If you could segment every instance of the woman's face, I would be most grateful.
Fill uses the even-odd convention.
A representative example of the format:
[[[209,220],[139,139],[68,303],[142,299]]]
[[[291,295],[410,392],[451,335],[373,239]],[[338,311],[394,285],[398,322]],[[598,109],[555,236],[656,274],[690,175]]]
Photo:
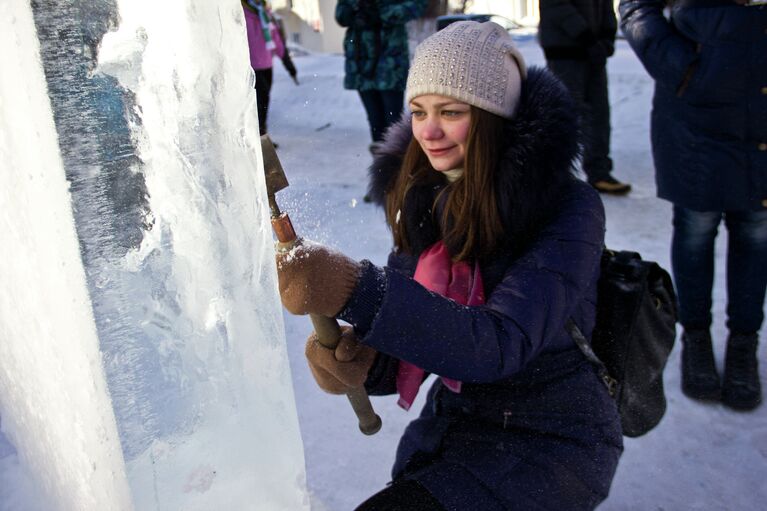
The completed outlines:
[[[470,105],[448,97],[439,95],[422,95],[415,98],[410,102],[409,106],[412,113],[412,130],[414,136],[427,156],[433,168],[442,172],[463,167],[464,163],[465,151],[471,117]]]

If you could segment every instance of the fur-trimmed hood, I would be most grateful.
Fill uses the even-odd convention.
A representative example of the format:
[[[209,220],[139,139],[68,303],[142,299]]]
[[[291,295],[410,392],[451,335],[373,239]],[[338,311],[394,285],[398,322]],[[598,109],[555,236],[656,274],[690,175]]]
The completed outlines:
[[[503,150],[496,177],[499,206],[512,251],[518,253],[539,229],[548,222],[557,208],[557,201],[564,189],[574,177],[574,163],[579,153],[576,105],[564,85],[547,70],[539,67],[531,67],[523,84],[520,102],[516,115],[504,124],[506,146]],[[383,206],[385,194],[394,184],[406,150],[412,138],[411,119],[408,115],[390,128],[369,169],[369,194],[376,204]],[[412,246],[416,255],[439,239],[439,231],[433,220],[432,207],[436,191],[430,187],[412,190],[408,195],[403,213]]]

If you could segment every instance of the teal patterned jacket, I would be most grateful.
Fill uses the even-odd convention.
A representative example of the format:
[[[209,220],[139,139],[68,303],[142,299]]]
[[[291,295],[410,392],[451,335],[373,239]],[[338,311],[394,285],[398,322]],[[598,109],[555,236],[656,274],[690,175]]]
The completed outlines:
[[[343,27],[347,27],[344,43],[345,61],[345,76],[344,85],[345,89],[370,90],[404,90],[409,66],[408,39],[405,23],[421,16],[427,5],[427,0],[338,0],[335,12],[336,21]]]

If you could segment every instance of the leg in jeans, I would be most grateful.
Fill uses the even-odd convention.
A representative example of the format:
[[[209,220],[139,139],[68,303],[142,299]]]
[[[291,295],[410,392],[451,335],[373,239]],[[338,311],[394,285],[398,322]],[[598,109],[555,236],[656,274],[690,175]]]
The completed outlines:
[[[553,59],[546,62],[549,69],[564,83],[576,102],[579,112],[584,141],[583,170],[589,183],[593,185],[601,192],[619,194],[628,193],[631,189],[630,185],[614,180],[611,175],[612,161],[609,156],[610,146],[610,112],[607,85],[607,75],[605,66],[594,67],[586,61],[563,59]]]
[[[728,320],[727,325],[730,331],[745,333],[753,333],[759,331],[764,318],[765,291],[767,287],[767,211],[739,211],[725,213],[725,221],[729,234],[728,244],[727,277],[728,299],[727,312]]]
[[[598,97],[600,92],[606,92],[606,73],[603,67],[601,71],[604,76],[591,78],[590,74],[600,71],[592,68],[588,61],[570,60],[550,60],[547,65],[566,86],[575,100],[579,110],[584,141],[583,169],[589,182],[593,182],[609,175],[610,168],[597,168],[598,163],[604,164],[595,154],[600,144],[594,144],[600,131],[595,129],[596,113],[602,121],[603,114],[594,110],[595,103],[603,107],[602,102]],[[608,121],[607,128],[609,131],[609,105],[607,108]],[[600,84],[603,84],[603,90],[600,90]]]
[[[267,134],[267,118],[270,96],[270,92],[273,79],[272,68],[260,70],[255,70],[256,81],[255,85],[257,100],[257,107],[260,135]]]
[[[709,327],[711,323],[711,296],[714,272],[714,243],[722,216],[722,212],[698,212],[674,205],[672,252],[672,265],[679,305],[679,319],[683,326],[681,364],[681,387],[684,394],[694,399],[705,400],[718,400],[721,396],[721,385],[715,361]]]
[[[750,411],[758,406],[762,399],[757,357],[758,333],[764,318],[763,311],[767,281],[767,211],[733,211],[725,213],[725,221],[729,235],[728,244],[727,281],[728,288],[727,325],[730,331],[727,343],[724,374],[722,388],[722,403],[731,408],[740,411]]]
[[[589,66],[587,62],[583,61],[564,59],[555,59],[547,61],[547,67],[559,78],[569,91],[575,101],[578,108],[583,130],[588,131],[588,124],[587,119],[589,115],[588,106],[586,103],[586,83]]]
[[[367,90],[363,91],[358,91],[366,112],[371,134],[371,138],[375,142],[382,140],[383,135],[386,125],[386,111],[381,91],[375,90]]]
[[[381,136],[383,136],[388,127],[397,122],[400,118],[402,114],[404,101],[404,91],[394,90],[386,90],[384,91],[380,91],[384,110],[384,124]]]
[[[610,108],[608,94],[608,81],[606,67],[602,66],[597,67],[591,66],[587,74],[584,92],[585,111],[588,115],[584,122],[584,126],[587,139],[584,146],[583,167],[590,183],[609,177],[613,164],[609,155],[611,130],[610,117]]]
[[[711,296],[714,274],[714,246],[719,224],[722,218],[722,212],[698,212],[675,205],[673,209],[673,234],[671,250],[672,267],[679,303],[679,321],[686,330],[709,329],[711,322]]]

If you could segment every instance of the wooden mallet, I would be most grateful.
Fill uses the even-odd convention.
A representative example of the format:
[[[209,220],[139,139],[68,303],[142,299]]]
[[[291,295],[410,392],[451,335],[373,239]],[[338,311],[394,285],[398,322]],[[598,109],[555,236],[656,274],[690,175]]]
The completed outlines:
[[[268,198],[271,215],[271,224],[278,241],[276,247],[278,251],[290,251],[299,241],[288,214],[280,211],[275,198],[277,192],[289,186],[287,179],[274,147],[268,135],[262,135],[261,141]],[[347,396],[358,418],[360,431],[367,435],[372,435],[380,430],[382,423],[381,419],[374,411],[364,387],[349,389]],[[320,343],[328,349],[335,350],[341,337],[341,329],[336,319],[314,314],[309,315]]]

